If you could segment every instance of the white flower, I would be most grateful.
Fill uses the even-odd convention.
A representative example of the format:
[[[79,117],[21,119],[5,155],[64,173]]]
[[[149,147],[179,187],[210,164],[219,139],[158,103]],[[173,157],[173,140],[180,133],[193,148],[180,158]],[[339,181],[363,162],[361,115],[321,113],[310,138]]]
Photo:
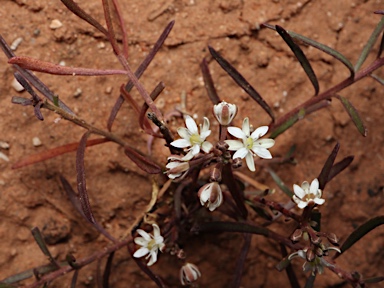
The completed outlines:
[[[250,128],[248,116],[243,122],[242,129],[235,127],[228,127],[228,132],[232,135],[242,140],[243,141],[233,140],[224,140],[229,146],[228,150],[232,151],[236,151],[233,156],[233,159],[239,158],[243,159],[245,157],[248,168],[252,171],[255,171],[255,166],[253,156],[256,155],[262,158],[267,159],[271,159],[272,157],[271,153],[267,149],[272,147],[276,142],[272,139],[258,139],[265,135],[268,131],[268,126],[262,126],[253,131],[250,135]]]
[[[326,201],[323,199],[321,199],[322,193],[321,189],[319,189],[319,183],[317,178],[316,178],[311,182],[311,186],[306,180],[302,183],[301,187],[295,184],[293,185],[294,193],[293,200],[298,206],[301,209],[305,208],[310,202],[314,202],[316,204],[321,205]]]
[[[142,237],[137,237],[133,240],[137,245],[141,246],[133,255],[133,257],[138,258],[142,257],[146,255],[146,259],[150,258],[149,263],[148,261],[147,266],[153,265],[157,260],[157,255],[159,250],[161,251],[165,246],[164,242],[164,238],[160,234],[160,230],[158,224],[152,224],[153,228],[153,235],[149,234],[141,229],[137,229],[137,233]]]
[[[196,265],[190,263],[186,263],[180,270],[180,280],[183,286],[188,285],[197,280],[201,275],[200,271],[199,270]]]
[[[213,109],[214,115],[220,124],[225,126],[229,125],[237,113],[237,108],[235,104],[231,104],[224,101],[218,104],[214,105]]]
[[[174,155],[171,156],[167,158],[170,162],[166,165],[166,168],[169,169],[166,173],[170,179],[175,179],[183,175],[184,176],[188,170],[189,170],[190,166],[188,161],[183,161],[182,156]]]
[[[213,145],[209,142],[204,140],[211,134],[211,130],[209,130],[210,123],[208,118],[204,117],[204,122],[202,127],[200,127],[200,134],[199,134],[197,125],[193,118],[186,114],[185,118],[186,128],[182,127],[177,130],[178,133],[182,139],[179,139],[172,142],[171,145],[178,148],[183,148],[192,147],[188,149],[189,152],[182,159],[187,161],[191,159],[200,152],[200,149],[207,153],[212,149]]]
[[[223,200],[222,189],[221,191],[220,185],[216,182],[212,182],[207,184],[206,184],[200,188],[198,192],[198,196],[200,199],[201,205],[206,206],[210,211],[214,211],[216,208],[220,206]]]

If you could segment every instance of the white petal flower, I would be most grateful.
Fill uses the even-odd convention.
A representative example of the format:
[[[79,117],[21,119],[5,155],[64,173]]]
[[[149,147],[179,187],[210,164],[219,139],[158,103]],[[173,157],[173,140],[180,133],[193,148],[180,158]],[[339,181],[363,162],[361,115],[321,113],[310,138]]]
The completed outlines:
[[[300,209],[304,209],[310,202],[313,202],[318,205],[322,205],[325,201],[324,199],[321,199],[322,193],[321,189],[319,189],[319,183],[317,178],[316,178],[311,182],[311,186],[306,180],[302,183],[301,187],[295,184],[293,186],[294,192],[293,201],[297,204]]]
[[[182,127],[177,130],[178,134],[183,139],[174,140],[176,141],[171,142],[171,145],[178,148],[189,148],[187,153],[182,159],[186,161],[191,159],[200,152],[200,149],[207,153],[212,149],[213,145],[209,142],[204,140],[211,134],[211,130],[209,130],[210,123],[208,118],[204,117],[203,125],[200,129],[200,135],[196,123],[193,118],[186,114],[185,118],[186,128]]]
[[[212,182],[202,186],[198,192],[198,196],[200,199],[201,205],[206,206],[210,211],[214,211],[216,208],[220,206],[223,200],[222,189],[221,191],[220,185],[216,182]]]
[[[161,251],[165,248],[164,239],[160,234],[160,230],[157,224],[152,224],[153,228],[153,235],[149,234],[141,229],[137,229],[137,233],[142,237],[137,237],[133,240],[137,245],[142,246],[132,256],[136,258],[140,258],[146,255],[146,259],[150,258],[149,263],[148,261],[147,266],[153,265],[157,260],[157,255],[159,250]]]
[[[193,264],[189,263],[186,263],[180,270],[180,280],[183,286],[188,285],[197,280],[201,275],[201,274],[197,266]]]
[[[170,169],[165,172],[168,176],[171,179],[175,179],[186,174],[190,167],[190,166],[188,161],[184,161],[182,156],[174,155],[168,157],[169,162],[166,166],[167,169]]]
[[[214,105],[213,109],[214,115],[220,124],[225,126],[229,125],[237,113],[237,108],[235,104],[231,104],[224,101],[218,104]]]
[[[236,151],[233,156],[233,159],[237,158],[246,159],[247,166],[251,171],[255,171],[255,166],[253,156],[257,155],[261,158],[267,159],[271,159],[272,157],[271,153],[267,149],[272,147],[276,142],[272,139],[258,139],[265,135],[268,131],[268,126],[262,126],[253,131],[250,135],[250,129],[249,120],[247,116],[243,122],[242,129],[235,127],[228,127],[228,132],[235,137],[241,139],[241,141],[237,140],[224,140],[229,146],[228,150],[232,151]]]

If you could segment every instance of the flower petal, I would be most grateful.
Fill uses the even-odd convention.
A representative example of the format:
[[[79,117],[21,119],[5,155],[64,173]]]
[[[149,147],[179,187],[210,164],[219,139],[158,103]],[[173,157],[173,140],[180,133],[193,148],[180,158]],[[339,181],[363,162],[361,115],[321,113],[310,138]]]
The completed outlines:
[[[183,161],[187,161],[191,160],[194,156],[192,152],[192,150],[190,150],[186,155],[181,158]]]
[[[304,209],[308,204],[309,203],[305,201],[301,201],[298,203],[298,207],[301,209]]]
[[[147,240],[146,240],[142,237],[138,237],[134,238],[134,241],[137,245],[142,246],[147,246],[148,242]]]
[[[229,146],[228,150],[232,151],[236,151],[240,149],[240,148],[244,148],[244,144],[240,141],[236,140],[225,140],[225,144],[226,142]]]
[[[263,148],[270,148],[274,146],[275,142],[273,139],[261,139],[256,141],[255,140],[254,145],[256,145]]]
[[[315,178],[311,183],[309,191],[310,191],[310,193],[317,196],[318,194],[319,186],[319,182],[317,178]],[[321,195],[320,196],[321,198]]]
[[[170,143],[173,146],[179,148],[183,148],[190,147],[191,145],[191,144],[188,140],[184,139],[179,139],[177,140],[176,140]]]
[[[304,181],[301,186],[302,189],[304,190],[305,194],[309,194],[309,190],[310,186],[308,182],[306,181]]]
[[[241,148],[235,152],[234,156],[233,154],[233,159],[239,158],[244,159],[242,158],[246,157],[247,154],[250,154],[248,150],[244,147]]]
[[[268,159],[272,159],[272,155],[271,155],[270,151],[264,148],[259,147],[255,147],[251,149],[255,154],[261,158]]]
[[[256,140],[263,136],[267,133],[269,128],[267,127],[269,126],[263,126],[259,127],[254,131],[253,132],[251,135],[252,139]]]
[[[192,117],[188,115],[186,115],[185,118],[186,127],[187,127],[191,134],[198,134],[198,129],[196,123]]]
[[[177,129],[177,133],[180,134],[178,135],[184,139],[189,140],[191,135],[191,134],[188,129],[184,128],[185,127],[181,127]]]
[[[150,266],[154,264],[157,260],[157,251],[151,251],[150,255],[150,259],[148,263],[147,262],[147,266]]]
[[[160,229],[158,225],[156,224],[152,224],[153,228],[153,232],[154,238],[156,238],[160,236]]]
[[[197,155],[200,151],[200,146],[197,144],[193,145],[193,146],[190,151],[191,151],[193,156]]]
[[[213,147],[213,146],[210,142],[206,141],[204,143],[203,141],[201,148],[205,153],[209,153]]]
[[[255,170],[255,165],[253,157],[254,156],[250,153],[248,153],[245,158],[246,158],[246,163],[250,171],[254,172]]]
[[[208,118],[206,117],[204,117],[203,127],[201,129],[201,134],[202,134],[207,131],[209,131],[210,123]]]
[[[206,130],[208,131],[201,132],[200,137],[203,141],[204,140],[211,134],[211,130]]]
[[[294,193],[299,199],[303,199],[306,194],[304,190],[299,186],[295,184],[293,185]]]
[[[150,235],[148,233],[141,229],[138,229],[135,231],[147,241],[150,241],[151,239]]]
[[[149,249],[144,247],[143,247],[139,249],[133,254],[133,257],[138,258],[142,257],[148,254],[149,253]]]
[[[248,137],[250,136],[250,131],[249,118],[247,117],[243,120],[242,129],[243,133]]]
[[[321,205],[325,203],[325,199],[317,198],[316,197],[313,201],[318,205]]]
[[[241,129],[237,127],[228,127],[227,131],[232,135],[237,138],[242,139],[246,138],[247,137]]]

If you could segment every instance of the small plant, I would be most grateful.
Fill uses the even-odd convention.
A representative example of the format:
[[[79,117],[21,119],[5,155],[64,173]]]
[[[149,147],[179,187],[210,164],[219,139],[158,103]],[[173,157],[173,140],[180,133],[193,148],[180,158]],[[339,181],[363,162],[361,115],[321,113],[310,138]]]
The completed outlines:
[[[14,287],[29,278],[35,277],[34,281],[25,287],[44,287],[64,274],[73,273],[71,288],[75,287],[78,275],[84,266],[106,257],[107,261],[103,272],[98,264],[98,287],[107,287],[109,277],[114,266],[113,259],[116,251],[126,247],[136,263],[158,287],[177,287],[181,285],[195,285],[204,274],[196,264],[191,263],[183,248],[198,235],[215,232],[242,233],[243,240],[230,287],[240,287],[246,259],[252,237],[264,236],[276,243],[276,250],[281,252],[281,261],[276,263],[277,271],[286,271],[291,287],[300,287],[297,274],[303,272],[294,270],[292,263],[300,262],[307,277],[305,287],[315,287],[316,275],[333,272],[353,287],[364,287],[384,280],[384,276],[365,278],[357,272],[351,272],[338,265],[337,258],[373,229],[384,224],[384,215],[378,216],[361,225],[340,243],[337,231],[321,231],[321,208],[325,202],[326,184],[349,166],[354,159],[351,155],[335,163],[340,147],[338,142],[329,156],[324,153],[324,164],[317,175],[307,175],[303,182],[293,185],[293,191],[285,185],[276,172],[277,165],[294,165],[294,146],[281,157],[274,149],[279,135],[285,132],[306,116],[330,105],[332,99],[340,101],[361,135],[366,137],[367,131],[356,109],[348,99],[340,95],[343,90],[370,75],[382,84],[384,81],[372,73],[384,65],[384,58],[380,55],[384,47],[382,39],[377,58],[361,69],[384,27],[384,18],[382,18],[366,44],[355,66],[338,51],[304,36],[286,30],[282,27],[264,24],[263,28],[275,29],[300,63],[313,86],[315,95],[279,117],[274,116],[273,110],[251,84],[222,56],[214,48],[209,47],[210,55],[246,93],[261,106],[271,119],[270,123],[258,123],[258,118],[253,115],[244,115],[236,105],[222,100],[215,88],[206,58],[201,61],[201,70],[209,98],[212,103],[213,117],[217,120],[219,131],[213,129],[209,119],[210,115],[196,121],[192,116],[180,110],[173,114],[185,121],[185,127],[177,128],[177,134],[168,126],[167,119],[153,101],[161,95],[165,85],[161,82],[149,93],[139,80],[159,50],[173,27],[174,21],[168,24],[152,49],[134,73],[128,62],[128,41],[117,0],[102,0],[107,29],[71,0],[60,0],[70,11],[97,29],[107,37],[123,69],[101,69],[65,67],[23,56],[16,56],[1,36],[0,45],[15,70],[14,76],[29,93],[31,98],[12,97],[13,103],[32,107],[37,119],[44,120],[43,109],[53,111],[62,118],[86,129],[78,143],[24,158],[13,167],[21,167],[42,161],[61,154],[76,151],[77,193],[63,175],[59,179],[77,213],[109,240],[110,244],[89,256],[79,259],[70,254],[64,259],[54,259],[38,227],[33,228],[32,233],[41,250],[49,259],[49,264],[7,277],[0,282],[2,287]],[[104,228],[94,216],[87,191],[84,159],[87,146],[104,144],[111,141],[122,147],[126,156],[145,172],[156,176],[151,200],[142,217],[133,224],[126,237],[118,239]],[[110,114],[106,129],[98,128],[81,118],[38,78],[30,71],[36,71],[58,75],[82,75],[89,76],[112,75],[126,75],[130,80],[120,88],[120,94]],[[126,101],[134,108],[140,128],[146,133],[163,141],[169,151],[168,157],[160,164],[130,145],[117,133],[111,130],[122,104]],[[299,45],[298,41],[327,53],[342,63],[350,71],[348,77],[325,91],[321,91],[315,72]],[[242,172],[247,169],[251,172],[263,169],[269,173],[289,201],[286,205],[270,196],[272,189]],[[151,268],[162,261],[162,253],[174,257],[180,265],[179,282],[168,280]],[[135,87],[142,97],[142,104],[135,100],[129,92]],[[260,190],[258,195],[247,193],[245,184]],[[290,219],[293,229],[287,234],[286,223],[279,218]],[[231,124],[237,117],[242,119],[242,128]],[[116,34],[122,35],[121,44]],[[100,138],[89,139],[92,134]]]

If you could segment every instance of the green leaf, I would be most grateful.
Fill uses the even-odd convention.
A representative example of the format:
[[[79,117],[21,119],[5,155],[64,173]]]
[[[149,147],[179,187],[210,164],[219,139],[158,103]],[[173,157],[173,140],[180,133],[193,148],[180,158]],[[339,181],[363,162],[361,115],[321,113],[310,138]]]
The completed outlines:
[[[315,90],[315,95],[317,95],[319,91],[319,84],[316,76],[307,58],[299,46],[294,42],[292,38],[289,34],[285,29],[278,25],[276,25],[276,30],[290,48],[300,63],[306,73],[312,84]]]
[[[355,72],[358,71],[368,56],[368,55],[372,49],[373,46],[383,29],[384,27],[384,17],[382,17],[380,21],[371,35],[363,49],[361,54],[354,68]]]
[[[378,76],[374,74],[370,74],[370,76],[382,85],[384,85],[384,79],[383,79]]]
[[[320,50],[333,57],[338,60],[347,67],[351,74],[351,78],[353,78],[355,73],[354,68],[351,62],[343,55],[339,52],[327,46],[309,38],[291,31],[286,30],[288,31],[286,32],[294,39],[300,40],[304,43]],[[263,24],[263,26],[276,31],[276,30],[275,26],[268,24]]]
[[[350,101],[349,101],[345,98],[341,96],[337,96],[337,97],[341,102],[352,120],[359,132],[365,137],[367,136],[367,130],[357,111]]]
[[[383,215],[371,219],[366,222],[360,226],[354,231],[352,232],[342,245],[340,249],[341,253],[337,254],[335,258],[337,257],[346,251],[350,248],[358,241],[372,230],[379,226],[384,224],[384,217]]]
[[[268,171],[275,182],[284,193],[290,198],[292,198],[294,194],[293,193],[284,183],[281,179],[273,170],[268,168],[267,171]]]
[[[52,265],[55,265],[58,270],[60,268],[60,266],[53,257],[50,252],[48,248],[38,227],[34,227],[31,231],[34,238],[39,247],[45,256],[47,256]]]

